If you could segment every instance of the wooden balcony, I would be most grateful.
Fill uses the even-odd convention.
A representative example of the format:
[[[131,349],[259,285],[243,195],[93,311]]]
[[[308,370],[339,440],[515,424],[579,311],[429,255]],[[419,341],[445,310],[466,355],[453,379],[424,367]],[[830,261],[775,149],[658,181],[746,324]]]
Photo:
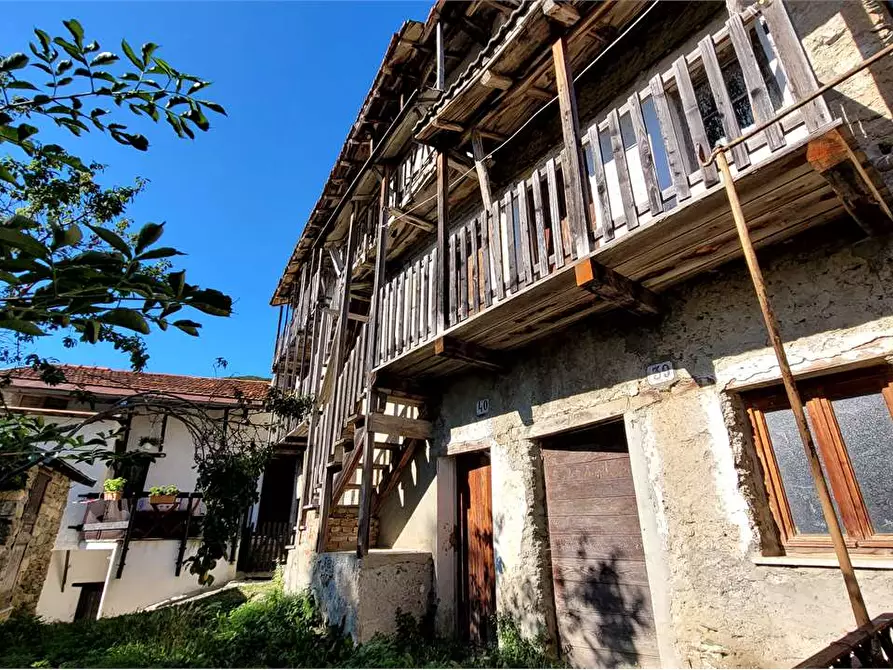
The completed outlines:
[[[725,191],[714,166],[703,168],[695,157],[697,146],[712,147],[722,138],[735,139],[804,98],[817,86],[786,15],[750,12],[731,17],[724,28],[706,39],[639,90],[631,90],[623,105],[605,110],[580,135],[589,178],[584,195],[588,216],[583,221],[569,217],[565,151],[555,151],[495,198],[490,211],[480,210],[449,229],[444,276],[438,276],[435,244],[421,250],[381,287],[377,347],[372,353],[374,369],[385,376],[419,379],[442,377],[474,365],[498,368],[505,354],[590,315],[617,309],[645,315],[656,312],[659,292],[741,255]],[[860,159],[845,141],[821,96],[730,151],[733,175],[756,247],[772,244],[849,212],[857,216],[850,194],[868,195],[868,205],[889,218],[882,192],[868,176]],[[440,290],[448,297],[443,328],[437,329]]]

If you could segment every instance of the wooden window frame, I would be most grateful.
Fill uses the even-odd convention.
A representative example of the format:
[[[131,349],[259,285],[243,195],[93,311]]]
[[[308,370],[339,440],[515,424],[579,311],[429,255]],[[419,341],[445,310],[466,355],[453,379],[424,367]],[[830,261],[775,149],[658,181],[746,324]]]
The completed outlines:
[[[893,534],[875,533],[839,426],[830,401],[838,399],[880,392],[893,419],[893,372],[886,367],[857,370],[797,382],[825,468],[826,477],[838,510],[847,546],[858,554],[893,554]],[[830,535],[797,533],[765,419],[765,411],[790,408],[783,387],[773,387],[742,393],[751,427],[772,514],[779,531],[781,543],[787,553],[827,553],[833,549]]]

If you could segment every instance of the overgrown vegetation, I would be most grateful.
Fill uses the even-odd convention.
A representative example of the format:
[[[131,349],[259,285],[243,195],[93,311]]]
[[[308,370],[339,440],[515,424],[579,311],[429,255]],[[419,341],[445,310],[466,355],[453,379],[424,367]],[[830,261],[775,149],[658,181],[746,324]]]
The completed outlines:
[[[399,617],[397,635],[380,636],[356,648],[337,631],[323,625],[316,607],[308,596],[286,596],[276,583],[264,587],[252,586],[230,589],[205,599],[159,610],[93,621],[61,624],[45,624],[33,617],[18,617],[0,625],[0,667],[103,667],[107,668],[170,667],[556,667],[555,662],[544,654],[536,644],[525,640],[509,625],[501,625],[501,648],[476,648],[433,637],[425,626],[406,616]]]

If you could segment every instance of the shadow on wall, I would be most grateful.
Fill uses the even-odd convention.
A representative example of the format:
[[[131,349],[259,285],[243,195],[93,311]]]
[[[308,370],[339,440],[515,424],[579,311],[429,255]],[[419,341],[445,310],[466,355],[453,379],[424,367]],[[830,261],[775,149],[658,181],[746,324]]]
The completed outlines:
[[[433,445],[422,443],[416,447],[412,460],[404,470],[398,483],[383,502],[378,514],[380,521],[378,547],[392,547],[401,534],[429,488],[436,478],[437,462]],[[436,517],[432,516],[430,527],[427,531],[433,538],[436,533]]]

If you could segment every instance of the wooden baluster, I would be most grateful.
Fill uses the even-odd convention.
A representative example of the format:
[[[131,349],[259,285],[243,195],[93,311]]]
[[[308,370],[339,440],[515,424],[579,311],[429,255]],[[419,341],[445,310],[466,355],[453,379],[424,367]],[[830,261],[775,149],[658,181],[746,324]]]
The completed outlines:
[[[749,36],[749,31],[745,27],[739,14],[733,14],[727,22],[729,33],[737,59],[742,71],[755,121],[760,125],[772,119],[775,113],[763,76],[759,69],[754,51]],[[767,143],[772,151],[782,148],[786,144],[781,126],[775,123],[764,131]]]
[[[538,257],[538,265],[540,278],[548,276],[549,272],[548,250],[546,244],[544,218],[541,185],[541,179],[539,170],[535,169],[531,178],[530,183],[532,193],[534,212],[534,220]],[[562,267],[564,263],[562,258],[559,265],[556,253],[556,267]]]
[[[489,307],[492,303],[491,278],[491,273],[489,241],[489,227],[488,223],[489,215],[485,208],[480,215],[479,222],[481,238],[481,254],[482,258],[481,281],[484,299],[484,306]]]
[[[630,109],[630,115],[635,136],[646,189],[648,196],[650,212],[654,217],[663,211],[663,200],[657,177],[654,160],[643,116],[638,93],[634,92],[627,98]]]
[[[504,195],[506,247],[506,266],[508,270],[508,291],[514,293],[518,287],[518,282],[516,260],[515,226],[514,223],[514,205],[511,188]]]
[[[489,240],[497,300],[502,300],[505,296],[504,266],[503,263],[501,227],[500,206],[500,201],[496,198],[492,204],[488,218],[489,222],[490,240]]]
[[[466,235],[466,229],[464,225],[457,230],[458,242],[459,261],[458,265],[459,269],[458,283],[459,291],[459,301],[458,306],[460,319],[465,319],[468,315],[468,300],[469,296],[468,275],[468,253]]]
[[[470,275],[471,287],[471,303],[470,307],[475,314],[480,311],[480,305],[481,289],[479,263],[479,247],[477,229],[477,219],[472,218],[467,224],[467,228],[470,239],[470,255],[471,271]]]
[[[454,232],[449,238],[448,258],[449,262],[449,324],[454,325],[458,320],[458,293],[456,259],[456,237]]]
[[[433,249],[430,255],[429,264],[429,282],[428,319],[429,331],[432,336],[437,333],[437,318],[436,313],[437,307],[436,303],[437,289],[438,282],[436,277],[438,264],[437,256],[438,252],[437,249]]]
[[[527,184],[526,180],[522,180],[517,186],[517,191],[519,218],[519,233],[520,235],[519,244],[521,251],[521,263],[522,267],[519,275],[523,277],[525,285],[534,282],[532,255],[530,244],[531,238],[530,234],[529,215],[527,192]]]
[[[717,106],[724,131],[727,140],[737,139],[741,135],[741,131],[733,105],[720,68],[712,36],[706,36],[698,43],[708,81],[715,102]],[[749,155],[745,142],[734,146],[731,150],[737,169],[741,170],[750,165]]]
[[[638,227],[638,216],[630,179],[625,153],[624,143],[621,134],[619,116],[617,109],[612,109],[609,113],[607,119],[610,138],[624,214],[628,231]]]
[[[688,69],[686,58],[682,55],[674,62],[673,71],[686,120],[695,148],[700,144],[708,154],[712,148],[709,142],[700,112]],[[718,182],[718,174],[715,166],[712,162],[709,166],[700,168],[705,187],[710,187]]]
[[[546,163],[547,189],[549,200],[549,207],[551,223],[551,229],[555,258],[555,267],[561,267],[564,265],[566,256],[560,213],[558,198],[557,177],[554,158],[550,158]]]
[[[657,74],[650,81],[650,90],[667,158],[669,169],[674,187],[677,203],[691,196],[688,175],[672,115],[669,106],[661,75]]]

